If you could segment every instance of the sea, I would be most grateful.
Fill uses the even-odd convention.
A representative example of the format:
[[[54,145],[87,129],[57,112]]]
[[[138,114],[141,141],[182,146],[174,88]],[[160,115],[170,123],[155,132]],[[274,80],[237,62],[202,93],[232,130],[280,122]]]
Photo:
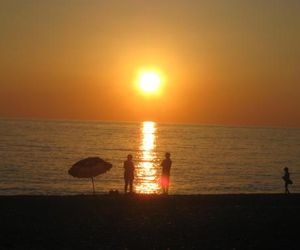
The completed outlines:
[[[66,121],[62,120],[40,120],[6,119],[1,118],[0,123],[0,195],[79,195],[92,193],[92,183],[90,178],[77,178],[69,175],[68,171],[73,164],[84,158],[97,156],[111,163],[113,167],[107,172],[94,178],[96,194],[104,194],[112,190],[117,190],[122,194],[124,189],[123,170],[123,163],[129,153],[133,155],[136,170],[135,172],[134,189],[136,193],[161,193],[160,181],[161,173],[161,162],[164,158],[166,152],[171,152],[172,163],[169,194],[217,194],[240,193],[284,193],[284,184],[282,179],[284,166],[289,168],[293,183],[290,187],[290,191],[295,193],[300,191],[300,129],[289,128],[248,127],[170,124],[159,123],[151,121],[139,122]]]

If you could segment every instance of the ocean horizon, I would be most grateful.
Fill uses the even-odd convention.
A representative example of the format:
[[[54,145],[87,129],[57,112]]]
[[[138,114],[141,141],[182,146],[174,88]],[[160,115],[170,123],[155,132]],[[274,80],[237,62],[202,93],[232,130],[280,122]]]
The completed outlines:
[[[284,167],[289,167],[294,184],[290,188],[291,192],[299,192],[300,171],[300,129],[295,128],[265,127],[222,125],[206,125],[170,123],[142,122],[88,121],[62,120],[21,119],[1,118],[0,123],[0,195],[66,195],[91,194],[91,181],[87,179],[79,179],[68,175],[68,170],[75,162],[86,157],[98,156],[112,163],[113,167],[110,171],[95,178],[96,193],[106,193],[113,188],[123,192],[123,162],[128,154],[132,154],[136,165],[135,192],[140,193],[161,193],[159,182],[161,173],[160,163],[164,158],[165,152],[171,152],[172,161],[170,194],[217,194],[240,193],[280,193],[284,192],[282,176]]]

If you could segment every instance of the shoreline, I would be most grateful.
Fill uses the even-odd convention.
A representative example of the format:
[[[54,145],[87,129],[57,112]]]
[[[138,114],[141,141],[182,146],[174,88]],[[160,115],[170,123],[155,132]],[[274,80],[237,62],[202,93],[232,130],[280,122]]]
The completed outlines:
[[[243,193],[235,194],[237,193],[229,194],[173,194],[169,195],[159,194],[128,194],[120,193],[118,194],[86,194],[58,195],[36,194],[4,195],[0,195],[0,203],[2,199],[29,200],[37,200],[41,199],[46,200],[53,200],[58,199],[56,200],[92,199],[101,199],[108,200],[112,199],[119,200],[129,199],[138,201],[147,200],[178,200],[192,200],[196,201],[205,200],[236,200],[265,199],[265,201],[276,199],[289,199],[300,198],[300,193],[292,193],[288,194],[280,193]]]
[[[117,194],[110,194],[109,192],[101,193],[102,192],[94,194],[90,193],[67,194],[10,194],[0,194],[0,198],[13,197],[28,197],[26,198],[35,197],[67,197],[65,198],[72,197],[128,197],[147,197],[151,198],[166,197],[187,198],[188,197],[192,198],[203,197],[245,197],[247,196],[252,197],[256,196],[259,197],[263,196],[267,197],[286,196],[299,196],[300,198],[300,193],[296,192],[292,192],[289,194],[285,194],[284,192],[278,193],[279,192],[269,193],[250,193],[252,192],[246,193],[208,193],[186,194],[171,194],[165,195],[161,193],[135,193],[129,194],[131,193],[124,194],[126,193],[121,192]]]

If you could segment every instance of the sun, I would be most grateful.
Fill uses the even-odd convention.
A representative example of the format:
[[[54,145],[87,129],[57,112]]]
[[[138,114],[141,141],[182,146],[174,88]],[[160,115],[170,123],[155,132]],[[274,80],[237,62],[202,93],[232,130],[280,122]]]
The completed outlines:
[[[158,72],[152,71],[144,71],[140,73],[138,77],[138,84],[141,91],[145,93],[155,93],[159,91],[160,89],[162,80],[160,75]]]

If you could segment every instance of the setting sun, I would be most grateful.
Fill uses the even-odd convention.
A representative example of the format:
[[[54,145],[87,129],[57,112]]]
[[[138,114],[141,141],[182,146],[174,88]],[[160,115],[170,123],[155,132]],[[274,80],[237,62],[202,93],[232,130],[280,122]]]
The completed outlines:
[[[160,87],[161,83],[161,78],[159,74],[157,72],[153,71],[143,71],[145,72],[141,72],[138,79],[138,83],[141,90],[145,93],[153,93],[158,91]]]

